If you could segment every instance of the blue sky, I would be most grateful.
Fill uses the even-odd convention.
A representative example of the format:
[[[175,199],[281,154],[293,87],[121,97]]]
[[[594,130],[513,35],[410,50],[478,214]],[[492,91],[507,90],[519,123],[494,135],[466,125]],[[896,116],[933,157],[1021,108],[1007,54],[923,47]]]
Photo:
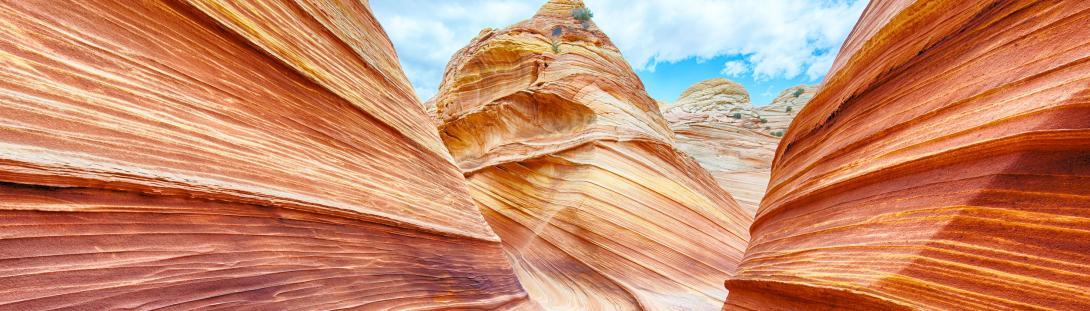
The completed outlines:
[[[816,84],[824,77],[843,41],[866,5],[865,0],[583,0],[595,14],[594,20],[622,52],[640,77],[651,96],[670,103],[689,85],[709,78],[723,77],[739,82],[749,90],[753,102],[758,105],[767,104],[783,89],[796,84]],[[450,56],[474,37],[485,27],[501,28],[530,17],[545,0],[371,0],[370,5],[393,42],[403,66],[419,97],[424,101],[435,94]]]
[[[742,74],[730,75],[722,73],[724,64],[729,61],[738,61],[744,59],[736,55],[730,56],[720,56],[707,60],[698,60],[694,58],[690,58],[674,63],[659,63],[655,71],[645,70],[636,70],[637,74],[644,83],[647,91],[652,97],[666,102],[672,102],[686,89],[693,84],[712,77],[723,77],[742,84],[749,91],[752,103],[758,106],[762,106],[769,103],[783,90],[789,87],[801,84],[816,84],[820,82],[821,75],[812,79],[805,75],[799,75],[791,79],[783,77],[758,80],[751,74]]]

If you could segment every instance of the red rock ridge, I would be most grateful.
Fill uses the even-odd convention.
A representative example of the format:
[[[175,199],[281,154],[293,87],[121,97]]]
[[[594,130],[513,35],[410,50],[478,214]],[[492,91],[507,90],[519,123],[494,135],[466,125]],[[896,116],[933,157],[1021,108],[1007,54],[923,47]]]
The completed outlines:
[[[877,1],[870,4],[846,42],[818,94],[798,115],[777,151],[769,189],[751,229],[752,239],[737,275],[726,283],[731,292],[724,310],[1090,310],[1090,156],[1090,1]]]
[[[387,37],[364,3],[347,1],[28,1],[0,2],[0,218],[0,310],[85,309],[314,309],[499,308],[525,306],[526,296],[502,254],[499,241],[470,200],[463,179],[412,92]]]

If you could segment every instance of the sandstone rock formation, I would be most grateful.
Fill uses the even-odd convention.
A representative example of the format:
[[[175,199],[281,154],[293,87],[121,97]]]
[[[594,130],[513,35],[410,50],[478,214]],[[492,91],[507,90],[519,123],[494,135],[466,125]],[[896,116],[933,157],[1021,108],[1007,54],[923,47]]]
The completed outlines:
[[[713,175],[722,188],[728,191],[748,214],[754,215],[765,192],[771,172],[771,164],[779,138],[775,135],[782,135],[793,117],[813,95],[814,86],[798,86],[786,89],[769,105],[762,107],[752,107],[748,93],[743,86],[723,78],[714,78],[697,83],[682,93],[676,102],[666,108],[664,114],[676,138],[676,148],[692,156]]]
[[[719,185],[731,194],[748,215],[754,215],[768,183],[775,149],[779,139],[761,131],[737,126],[727,122],[712,120],[703,121],[672,122],[671,126],[677,137],[675,145],[677,149],[691,156],[704,168],[712,174]]]
[[[1090,1],[910,1],[872,1],[848,39],[818,94],[798,115],[778,149],[769,190],[751,230],[753,237],[737,276],[727,282],[730,292],[726,310],[1090,310],[1090,179],[1090,27]]]
[[[769,104],[756,109],[762,120],[762,124],[767,132],[779,136],[785,134],[791,122],[799,112],[813,97],[817,90],[817,86],[799,85],[785,89]]]
[[[453,57],[435,101],[440,135],[469,181],[470,192],[503,242],[504,249],[532,300],[551,310],[717,310],[726,293],[721,281],[730,276],[745,246],[750,219],[697,163],[672,148],[673,136],[654,100],[647,96],[641,83],[609,39],[593,23],[574,20],[571,11],[584,5],[578,0],[553,0],[544,5],[533,18],[500,30],[487,29]]]
[[[471,201],[462,178],[413,94],[387,38],[364,3],[352,1],[58,1],[34,0],[0,2],[0,265],[0,310],[208,309],[317,310],[340,309],[502,308],[524,306],[527,299],[501,249],[500,242]],[[717,261],[736,262],[739,254],[730,252]]]
[[[753,106],[744,87],[732,81],[722,78],[713,78],[695,84],[682,93],[674,103],[663,106],[663,113],[670,124],[685,123],[711,122],[749,129],[775,136],[782,136],[793,118],[812,97],[816,91],[816,87],[805,85],[794,86],[782,91],[772,103],[759,107]]]
[[[669,110],[681,111],[691,113],[724,112],[731,112],[748,110],[752,108],[748,91],[741,84],[722,78],[714,78],[696,83],[684,91],[673,104],[669,106]]]

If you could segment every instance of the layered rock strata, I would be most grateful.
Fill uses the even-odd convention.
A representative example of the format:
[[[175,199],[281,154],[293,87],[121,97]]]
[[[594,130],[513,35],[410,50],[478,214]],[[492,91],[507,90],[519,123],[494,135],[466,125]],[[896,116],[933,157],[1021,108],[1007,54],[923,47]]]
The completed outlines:
[[[553,0],[543,6],[534,17],[502,30],[487,29],[453,57],[434,103],[441,137],[468,180],[471,194],[503,242],[505,251],[532,299],[549,310],[717,310],[726,293],[721,280],[731,275],[748,238],[746,230],[751,219],[694,160],[672,149],[673,137],[654,100],[647,96],[638,78],[606,36],[591,22],[574,20],[572,12],[584,5],[578,0]]]
[[[768,192],[751,230],[753,237],[737,276],[726,283],[730,290],[726,310],[1090,310],[1090,152],[1090,7],[1090,1],[880,1],[871,3],[846,42],[818,94],[798,115],[779,147]]]
[[[800,85],[785,89],[769,104],[756,109],[765,131],[776,136],[781,136],[785,134],[790,124],[801,110],[813,97],[816,93],[818,87],[809,85]]]
[[[712,78],[692,85],[680,94],[673,104],[668,105],[668,111],[679,111],[691,113],[726,112],[749,112],[752,107],[749,93],[742,85],[724,78]]]
[[[797,86],[786,89],[770,105],[755,107],[751,104],[748,93],[743,86],[723,78],[715,78],[696,83],[681,94],[678,100],[664,109],[664,115],[676,137],[676,148],[692,156],[713,175],[721,187],[729,192],[745,211],[751,215],[755,214],[769,181],[772,161],[779,139],[793,117],[813,95],[815,88],[810,86]]]
[[[526,298],[492,231],[470,199],[464,181],[413,94],[388,39],[364,3],[348,1],[31,1],[0,2],[0,219],[0,310],[88,309],[340,309],[503,308],[525,306]]]

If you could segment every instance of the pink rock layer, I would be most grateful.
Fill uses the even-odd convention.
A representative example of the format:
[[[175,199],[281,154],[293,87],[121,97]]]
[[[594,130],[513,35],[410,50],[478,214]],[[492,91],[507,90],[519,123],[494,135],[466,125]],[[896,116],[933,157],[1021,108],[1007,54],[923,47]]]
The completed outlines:
[[[751,229],[752,239],[737,275],[726,283],[730,293],[725,310],[1090,310],[1090,157],[1090,1],[903,1],[873,1],[847,40],[818,94],[798,115],[778,149],[769,189]]]

